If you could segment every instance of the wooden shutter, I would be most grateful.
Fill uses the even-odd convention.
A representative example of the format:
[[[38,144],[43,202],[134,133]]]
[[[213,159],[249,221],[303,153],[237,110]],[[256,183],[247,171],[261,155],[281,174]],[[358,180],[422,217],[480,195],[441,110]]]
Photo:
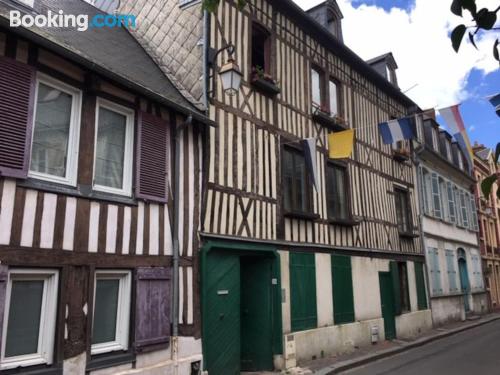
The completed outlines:
[[[138,121],[137,162],[136,197],[148,200],[162,202],[166,202],[167,198],[168,149],[169,139],[169,123],[161,118],[141,111]]]
[[[457,292],[458,290],[456,279],[456,278],[455,255],[453,250],[445,250],[446,257],[447,263],[447,271],[449,283],[449,286],[450,292]]]
[[[428,308],[425,284],[424,269],[424,263],[414,262],[415,274],[415,278],[417,293],[417,305],[419,310],[424,310]]]
[[[135,341],[134,346],[138,352],[146,351],[149,346],[169,343],[170,338],[171,310],[171,270],[168,268],[137,268],[136,292]]]
[[[394,297],[395,314],[400,316],[402,312],[401,299],[400,277],[399,274],[398,263],[394,261],[390,261],[390,271],[392,280]]]
[[[452,183],[448,181],[447,184],[447,189],[448,203],[450,219],[452,223],[456,223],[456,208],[454,196],[453,191],[453,187]]]
[[[21,63],[9,58],[0,57],[0,175],[18,178],[26,178],[28,173],[33,121],[35,84],[35,71],[31,66]]]
[[[292,331],[298,331],[315,328],[317,327],[316,280],[315,263],[315,255],[304,253],[290,253],[290,267],[291,323]]]
[[[438,177],[436,173],[432,173],[432,191],[433,201],[434,213],[433,211],[434,216],[441,218],[442,217],[441,212],[441,198],[439,185],[439,181]]]
[[[0,264],[0,352],[2,352],[2,331],[4,326],[3,322],[4,316],[4,312],[6,304],[6,293],[8,278],[8,267]]]
[[[351,258],[348,256],[331,255],[332,273],[333,295],[334,319],[334,324],[340,324],[354,322],[355,320],[354,302],[352,277]]]

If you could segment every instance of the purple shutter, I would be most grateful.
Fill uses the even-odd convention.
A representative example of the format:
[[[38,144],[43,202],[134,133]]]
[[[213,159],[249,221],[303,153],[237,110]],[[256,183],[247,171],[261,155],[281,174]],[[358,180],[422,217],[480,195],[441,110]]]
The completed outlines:
[[[0,57],[0,175],[19,178],[27,178],[31,142],[34,104],[35,82],[35,70],[30,66],[9,58],[4,57]]]
[[[8,267],[4,265],[0,265],[0,353],[2,348],[1,345],[2,345],[1,338],[3,337],[2,334],[3,325],[4,313],[6,302],[6,292],[8,277]]]
[[[167,155],[168,151],[167,147],[169,142],[169,123],[159,117],[144,112],[140,112],[138,124],[139,124],[137,145],[138,149],[137,154],[137,172],[136,197],[159,202],[166,202],[167,198],[167,174],[168,162]]]
[[[136,306],[135,347],[138,352],[145,351],[150,346],[169,343],[170,338],[171,288],[171,270],[168,268],[158,268],[138,268],[137,273],[136,296]]]

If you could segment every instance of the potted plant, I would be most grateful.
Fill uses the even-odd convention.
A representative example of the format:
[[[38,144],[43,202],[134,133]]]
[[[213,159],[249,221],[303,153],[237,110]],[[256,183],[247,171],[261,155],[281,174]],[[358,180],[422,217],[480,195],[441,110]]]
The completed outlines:
[[[256,67],[252,67],[251,84],[258,89],[266,94],[273,96],[280,92],[280,90],[275,79],[269,74],[265,72],[263,68],[259,66],[254,66]]]
[[[347,122],[342,117],[337,114],[332,114],[327,106],[322,105],[320,106],[314,106],[313,115],[313,120],[317,122],[334,130],[347,130]]]

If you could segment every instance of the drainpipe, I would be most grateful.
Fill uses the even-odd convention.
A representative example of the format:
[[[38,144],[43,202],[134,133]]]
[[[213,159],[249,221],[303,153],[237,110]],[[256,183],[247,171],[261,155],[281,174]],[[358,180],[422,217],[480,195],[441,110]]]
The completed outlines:
[[[192,117],[190,114],[185,122],[177,126],[175,130],[175,167],[173,175],[174,177],[174,192],[173,196],[174,200],[174,213],[173,236],[172,234],[173,242],[173,301],[172,305],[173,310],[172,329],[172,344],[174,368],[174,375],[178,375],[178,337],[179,315],[179,230],[179,225],[178,214],[180,210],[180,183],[179,172],[181,168],[180,153],[184,129],[192,124]]]
[[[207,10],[203,10],[203,101],[206,109],[206,113],[208,117],[209,111],[208,91],[209,71],[208,65],[209,43],[209,29],[210,25],[209,14]]]

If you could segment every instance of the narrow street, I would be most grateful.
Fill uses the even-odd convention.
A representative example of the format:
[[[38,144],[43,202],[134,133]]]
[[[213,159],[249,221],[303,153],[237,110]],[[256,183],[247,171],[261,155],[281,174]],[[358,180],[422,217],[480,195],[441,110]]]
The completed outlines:
[[[495,321],[481,326],[423,346],[395,356],[369,364],[363,367],[344,372],[344,374],[357,375],[425,375],[437,374],[442,375],[467,375],[471,374],[478,375],[500,375],[500,354],[498,350],[500,342],[500,321]]]

